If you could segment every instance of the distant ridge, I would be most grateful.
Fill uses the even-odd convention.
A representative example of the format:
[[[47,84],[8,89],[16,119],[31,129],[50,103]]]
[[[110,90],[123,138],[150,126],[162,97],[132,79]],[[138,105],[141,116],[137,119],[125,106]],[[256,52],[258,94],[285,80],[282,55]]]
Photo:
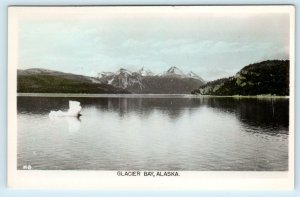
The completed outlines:
[[[108,93],[116,93],[120,94],[125,93],[131,93],[123,89],[119,88],[106,84],[101,84],[99,80],[96,78],[80,75],[78,75],[51,70],[46,69],[32,68],[33,69],[19,70],[17,72],[17,92],[20,93],[95,93],[99,94]]]
[[[101,93],[110,94],[132,93],[141,94],[188,94],[197,87],[204,84],[204,80],[193,72],[185,74],[177,67],[171,67],[161,75],[156,75],[150,70],[144,67],[136,71],[131,71],[124,68],[121,68],[115,72],[102,72],[97,75],[97,77],[92,77],[46,69],[34,68],[23,70],[19,69],[17,72],[18,78],[18,87],[17,91],[20,93],[88,93],[103,94]]]
[[[116,87],[122,88],[127,90],[133,93],[140,94],[176,94],[183,94],[190,93],[194,89],[198,87],[204,83],[204,80],[193,72],[191,73],[185,74],[178,68],[173,66],[166,71],[161,74],[156,75],[150,70],[143,67],[136,71],[130,71],[126,69],[122,68],[115,73],[109,72],[102,72],[97,75],[100,82],[106,84],[110,84]]]
[[[190,71],[187,75],[188,77],[198,79],[204,82],[204,81],[200,76],[196,74],[192,71]]]

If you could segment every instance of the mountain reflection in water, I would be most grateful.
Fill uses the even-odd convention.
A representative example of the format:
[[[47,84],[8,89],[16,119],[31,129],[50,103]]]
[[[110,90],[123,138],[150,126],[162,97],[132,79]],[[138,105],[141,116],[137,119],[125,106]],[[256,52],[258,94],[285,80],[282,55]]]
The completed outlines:
[[[84,108],[89,108],[93,107],[100,111],[111,111],[119,114],[120,117],[126,116],[129,113],[133,112],[138,114],[142,117],[148,117],[153,111],[158,110],[167,116],[171,119],[176,119],[180,117],[184,111],[184,109],[189,111],[189,113],[195,113],[199,107],[207,107],[216,110],[220,113],[228,113],[233,115],[243,123],[263,128],[267,127],[272,128],[271,133],[275,133],[279,130],[285,134],[288,134],[289,118],[289,100],[280,98],[281,99],[267,98],[256,99],[250,98],[171,98],[159,98],[161,99],[153,98],[72,98],[72,100],[78,100]],[[33,114],[44,114],[49,113],[50,110],[68,109],[68,104],[69,98],[35,97],[18,97],[18,113],[25,113],[29,111]]]
[[[287,170],[288,164],[289,99],[219,98],[187,98],[183,97],[172,98],[145,98],[141,97],[135,98],[90,98],[18,97],[17,103],[18,115],[18,169],[30,162],[34,169],[61,169],[114,170],[122,169],[151,170]],[[68,110],[68,100],[75,100],[80,102],[83,109],[81,119],[66,119],[52,120],[47,116],[51,110]],[[30,152],[35,152],[34,156]]]

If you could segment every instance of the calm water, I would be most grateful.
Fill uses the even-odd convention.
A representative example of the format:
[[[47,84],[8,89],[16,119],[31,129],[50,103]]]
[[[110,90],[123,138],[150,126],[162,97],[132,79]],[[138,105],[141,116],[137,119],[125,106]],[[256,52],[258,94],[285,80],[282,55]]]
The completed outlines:
[[[89,170],[225,170],[256,170],[279,171],[288,170],[288,149],[289,99],[283,99],[189,98],[99,98],[67,98],[33,97],[18,97],[18,169],[23,169],[23,165],[31,165],[32,170],[72,170],[76,169]],[[83,108],[81,118],[61,118],[51,119],[48,115],[51,110],[68,110],[68,100],[80,101]]]

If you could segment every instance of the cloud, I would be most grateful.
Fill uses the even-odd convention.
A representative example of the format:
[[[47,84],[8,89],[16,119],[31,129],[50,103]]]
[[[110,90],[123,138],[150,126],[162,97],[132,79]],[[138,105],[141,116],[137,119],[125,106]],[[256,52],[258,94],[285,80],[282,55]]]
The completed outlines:
[[[268,59],[281,59],[289,57],[289,14],[245,14],[241,16],[225,14],[221,17],[209,13],[203,14],[194,12],[189,14],[175,16],[161,13],[155,17],[148,17],[144,16],[133,21],[133,17],[123,17],[119,15],[93,20],[65,21],[61,20],[43,21],[25,21],[20,24],[20,35],[19,68],[39,67],[81,74],[87,74],[105,71],[114,71],[121,67],[126,67],[135,71],[143,66],[147,67],[157,73],[163,72],[171,66],[178,66],[185,72],[192,70],[206,79],[214,79],[226,75],[231,75],[248,64]]]

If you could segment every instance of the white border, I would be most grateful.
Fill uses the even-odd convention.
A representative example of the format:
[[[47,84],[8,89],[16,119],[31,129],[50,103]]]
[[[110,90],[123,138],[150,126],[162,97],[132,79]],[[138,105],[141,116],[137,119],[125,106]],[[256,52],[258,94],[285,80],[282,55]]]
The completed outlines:
[[[211,190],[222,189],[232,189],[236,190],[251,189],[271,190],[293,189],[294,185],[294,102],[295,79],[294,77],[295,67],[295,7],[286,5],[284,6],[174,6],[177,10],[193,12],[194,11],[223,13],[230,12],[243,13],[247,12],[256,13],[290,13],[290,119],[289,142],[289,171],[285,172],[250,172],[228,171],[224,172],[216,171],[180,171],[180,177],[118,177],[114,171],[28,171],[16,170],[17,162],[17,122],[16,93],[16,73],[18,62],[18,29],[20,21],[29,19],[36,20],[67,18],[66,15],[72,16],[67,20],[83,20],[97,18],[98,14],[102,12],[112,12],[116,11],[129,12],[137,12],[142,13],[146,10],[154,14],[157,11],[165,11],[172,12],[174,7],[170,6],[124,6],[84,7],[10,7],[8,15],[8,115],[8,186],[15,188],[59,188],[63,189],[70,188],[127,189],[174,189],[178,190],[191,189],[207,189]],[[179,16],[184,18],[184,14]]]

